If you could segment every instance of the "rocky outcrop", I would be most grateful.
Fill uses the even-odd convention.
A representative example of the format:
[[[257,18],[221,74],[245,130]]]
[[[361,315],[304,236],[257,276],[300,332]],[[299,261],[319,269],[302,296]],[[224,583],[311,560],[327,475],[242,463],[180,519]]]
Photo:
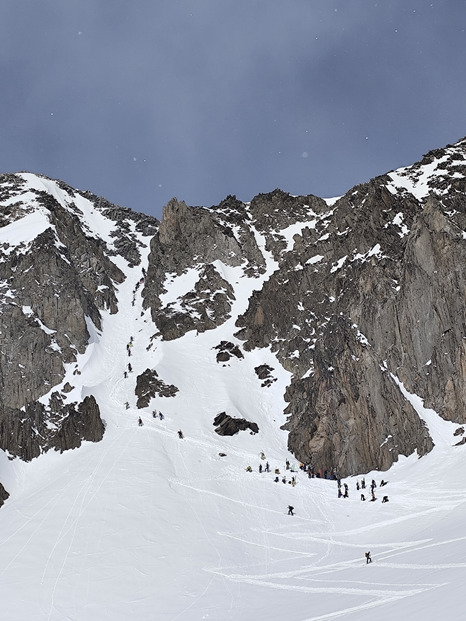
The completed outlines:
[[[312,377],[294,380],[288,388],[285,397],[289,404],[285,412],[291,416],[285,428],[289,430],[289,445],[299,460],[328,470],[336,468],[342,476],[361,471],[362,464],[370,464],[371,469],[387,470],[400,455],[409,455],[416,451],[420,457],[432,449],[433,443],[423,422],[403,395],[387,368],[382,365],[370,346],[360,342],[356,331],[343,319],[338,317],[331,324],[324,340],[317,342],[313,358],[314,370]]]
[[[164,397],[173,397],[178,392],[178,388],[176,386],[167,384],[159,378],[157,372],[151,369],[146,369],[142,374],[137,377],[137,382],[135,392],[137,398],[137,408],[144,408],[148,406],[152,398],[157,396]]]
[[[97,402],[93,396],[87,396],[83,401],[75,407],[68,406],[60,409],[60,415],[64,417],[60,424],[58,432],[54,435],[53,442],[54,447],[62,452],[66,450],[77,448],[81,445],[82,441],[99,442],[103,437],[105,429],[104,424],[100,416],[100,411]]]
[[[158,311],[155,322],[164,340],[173,340],[181,337],[189,331],[194,330],[201,332],[212,329],[221,324],[229,318],[232,303],[235,299],[231,285],[224,279],[220,275],[216,268],[212,265],[208,265],[197,270],[196,281],[192,289],[172,302],[167,303],[163,308]]]
[[[9,496],[9,494],[5,489],[1,483],[0,484],[0,508],[8,498]]]
[[[272,375],[273,368],[266,364],[258,365],[254,370],[258,378],[262,381],[261,386],[264,387],[268,387],[272,385],[278,379]]]
[[[223,341],[214,348],[219,351],[216,356],[216,361],[219,363],[224,363],[230,360],[231,357],[233,356],[239,359],[244,358],[243,354],[238,346],[228,341]]]
[[[250,433],[255,434],[259,432],[259,428],[257,424],[243,419],[234,418],[226,414],[226,412],[222,412],[216,416],[212,424],[216,427],[215,432],[222,436],[231,436],[236,434],[240,431],[250,430]]]
[[[0,448],[7,451],[11,455],[16,456],[28,461],[51,449],[55,449],[61,452],[80,447],[83,441],[99,442],[102,438],[104,433],[104,425],[100,417],[100,411],[94,396],[87,397],[80,403],[65,404],[59,393],[53,393],[48,407],[39,401],[34,401],[21,409],[5,408],[0,423]]]
[[[222,266],[241,267],[245,274],[261,273],[264,269],[264,259],[259,250],[253,233],[247,225],[247,215],[243,205],[230,196],[222,205],[211,210],[200,208],[189,208],[184,202],[173,199],[164,207],[163,215],[157,235],[152,239],[149,267],[143,294],[145,308],[150,308],[153,320],[163,338],[168,341],[180,337],[192,329],[201,332],[214,329],[225,322],[230,316],[231,307],[234,297],[231,285],[221,274]],[[177,299],[163,303],[161,297],[166,291],[166,285],[175,279],[183,281],[186,291]]]

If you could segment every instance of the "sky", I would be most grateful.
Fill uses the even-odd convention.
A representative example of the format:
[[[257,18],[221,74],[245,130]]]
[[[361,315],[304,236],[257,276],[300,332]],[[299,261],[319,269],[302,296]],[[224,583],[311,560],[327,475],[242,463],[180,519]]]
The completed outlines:
[[[244,202],[278,187],[293,194],[313,194],[324,197],[341,195],[358,183],[418,160],[427,151],[457,141],[466,134],[464,117],[466,86],[460,70],[466,63],[466,3],[455,0],[291,0],[111,0],[3,0],[0,24],[0,116],[0,172],[28,170],[62,180],[79,189],[87,189],[118,204],[159,217],[163,206],[174,196],[192,205],[212,206],[233,193]]]

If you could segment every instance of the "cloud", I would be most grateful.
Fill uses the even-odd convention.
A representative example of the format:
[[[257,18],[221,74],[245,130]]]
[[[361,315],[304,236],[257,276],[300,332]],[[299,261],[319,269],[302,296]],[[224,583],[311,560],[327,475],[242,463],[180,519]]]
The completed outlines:
[[[200,0],[140,1],[52,0],[6,0],[0,25],[0,77],[4,86],[0,108],[4,122],[0,163],[1,170],[28,169],[55,176],[142,211],[160,214],[162,205],[173,195],[195,204],[212,204],[232,192],[247,200],[255,194],[280,186],[293,193],[338,194],[361,181],[462,136],[462,104],[466,90],[456,73],[466,54],[460,29],[466,10],[461,3],[426,3],[422,0],[369,3],[365,0],[296,0],[285,5],[279,0]]]

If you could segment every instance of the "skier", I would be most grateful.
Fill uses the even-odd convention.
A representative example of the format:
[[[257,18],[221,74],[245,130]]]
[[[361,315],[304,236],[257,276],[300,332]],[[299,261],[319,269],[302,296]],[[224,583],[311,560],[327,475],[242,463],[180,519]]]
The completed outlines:
[[[162,420],[164,419],[164,415],[160,412],[159,413],[159,419]]]
[[[155,409],[152,413],[153,418],[157,418],[157,412]]]
[[[132,367],[130,363],[128,363],[127,369],[128,367],[128,372],[132,373],[130,372],[132,372]]]
[[[388,496],[383,496],[382,503],[390,502],[389,501],[389,500]]]
[[[365,501],[365,497],[364,494],[361,494],[361,501]]]
[[[294,507],[290,505],[288,507],[288,515],[292,515],[293,517],[294,513],[293,514]]]
[[[129,409],[130,406],[128,401],[126,401],[125,404],[125,408],[128,409]]]
[[[141,418],[142,417],[139,417],[138,422],[139,426],[143,426],[143,422]]]
[[[266,472],[270,472],[270,467],[268,461],[267,461],[265,466],[265,470]]]
[[[262,464],[259,464],[259,473],[262,473]]]
[[[368,552],[366,552],[365,555],[366,560],[366,564],[368,564],[372,562],[371,555],[370,551]]]
[[[178,431],[178,435],[179,439],[183,439],[184,437],[182,430],[181,429]]]

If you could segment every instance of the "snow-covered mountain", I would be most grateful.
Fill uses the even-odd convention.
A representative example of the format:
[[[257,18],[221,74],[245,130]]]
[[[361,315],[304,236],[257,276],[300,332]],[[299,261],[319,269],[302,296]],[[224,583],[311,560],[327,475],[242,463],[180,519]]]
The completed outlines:
[[[464,573],[465,462],[463,437],[465,377],[465,142],[427,154],[421,162],[355,187],[339,200],[289,196],[278,190],[241,204],[234,196],[209,209],[188,207],[174,198],[165,208],[161,222],[42,176],[24,173],[0,177],[0,265],[2,318],[0,340],[0,473],[1,609],[7,620],[292,620],[392,618],[398,616],[425,619],[462,617],[461,584]],[[322,477],[336,471],[348,486],[349,498],[338,498],[337,481]],[[374,503],[369,489],[357,490],[362,478],[377,483]],[[374,563],[367,566],[363,554],[371,550]],[[311,478],[300,462],[322,476]]]

